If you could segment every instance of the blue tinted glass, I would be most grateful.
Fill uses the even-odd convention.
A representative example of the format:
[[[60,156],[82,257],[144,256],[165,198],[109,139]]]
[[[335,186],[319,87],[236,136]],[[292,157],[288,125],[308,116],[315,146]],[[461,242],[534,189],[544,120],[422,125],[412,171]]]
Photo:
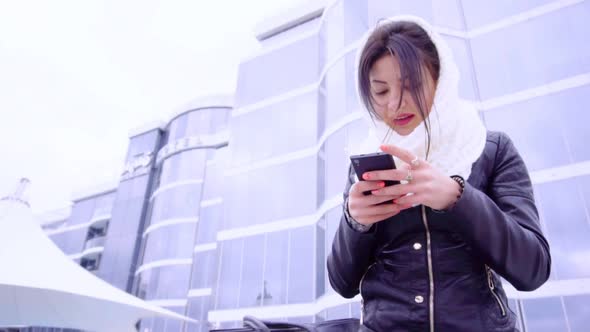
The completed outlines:
[[[264,235],[246,237],[244,240],[244,245],[242,265],[241,281],[239,301],[239,307],[246,307],[259,306],[262,302],[262,298],[268,295],[267,291],[263,291],[263,263],[264,257],[262,253],[264,252]]]
[[[196,324],[187,324],[188,331],[203,332],[209,331],[211,324],[209,324],[207,315],[209,308],[210,298],[208,296],[204,297],[191,298],[188,302],[188,306],[187,315],[192,318],[199,322]]]
[[[190,265],[175,265],[171,266],[166,266],[155,268],[142,272],[139,277],[138,296],[147,300],[162,299],[185,299],[187,294],[189,283]]]
[[[567,327],[560,298],[543,298],[537,299],[523,300],[523,308],[527,331],[546,332],[567,331]]]
[[[291,229],[290,234],[289,243],[290,247],[289,252],[289,271],[288,294],[288,304],[312,302],[314,295],[313,287],[314,271],[314,262],[315,258],[314,251],[314,242],[309,240],[314,237],[314,227],[306,227]]]
[[[264,252],[265,256],[264,281],[268,296],[266,296],[263,301],[263,305],[275,305],[286,304],[287,282],[288,241],[288,231],[280,231],[267,234],[266,245]]]
[[[587,218],[584,201],[580,185],[580,179],[574,178],[561,181],[546,183],[538,186],[538,199],[541,204],[543,219],[548,231],[546,235],[550,241],[553,267],[553,273],[560,279],[590,277],[590,267],[587,263],[589,258],[590,244],[587,240],[590,238],[590,224]]]
[[[89,222],[94,212],[95,204],[95,199],[91,198],[80,201],[76,201],[72,207],[71,214],[68,220],[68,224],[71,225],[85,223]]]
[[[586,39],[586,32],[588,28],[587,14],[590,10],[590,2],[583,2],[524,21],[511,26],[490,32],[471,39],[471,46],[480,93],[483,100],[529,88],[590,71],[590,44],[579,42]]]
[[[169,124],[168,131],[168,143],[173,142],[179,138],[184,137],[184,134],[186,130],[188,120],[187,115],[186,113],[177,117]]]
[[[155,224],[161,221],[178,218],[197,218],[198,216],[201,198],[202,186],[201,184],[188,184],[178,186],[159,192],[153,199],[153,207],[151,219],[151,224]]]
[[[231,228],[259,224],[289,218],[297,217],[315,212],[317,203],[316,198],[317,175],[316,170],[317,157],[313,155],[309,157],[293,160],[263,168],[253,170],[249,172],[227,176],[225,190],[224,202],[226,202],[224,228]],[[290,179],[287,186],[284,179]],[[264,195],[265,199],[259,199]]]
[[[318,36],[312,36],[292,43],[266,54],[256,57],[241,64],[239,70],[237,88],[236,104],[242,107],[272,96],[280,94],[312,83],[317,80],[318,72]]]
[[[217,287],[217,291],[216,310],[237,308],[240,280],[240,270],[243,248],[243,239],[233,240],[225,241],[221,243],[221,269]]]
[[[214,205],[206,206],[201,208],[198,225],[198,229],[196,241],[196,244],[200,244],[211,243],[215,242],[218,228],[220,226],[223,210],[222,211],[223,204],[216,204]]]
[[[317,141],[317,103],[318,95],[315,90],[307,93],[291,97],[283,101],[270,104],[248,113],[239,115],[232,118],[231,133],[231,144],[232,154],[231,163],[232,167],[240,166],[269,157],[280,155],[310,147],[315,145]]]
[[[193,269],[192,276],[191,289],[211,288],[217,271],[216,250],[210,250],[209,251],[199,252],[195,253],[193,260]]]
[[[158,260],[168,259],[191,258],[194,245],[194,236],[196,227],[196,223],[183,223],[166,226],[156,229],[148,234],[147,238],[143,264]]]
[[[110,214],[111,211],[113,206],[116,193],[117,192],[112,192],[107,194],[106,194],[96,198],[95,209],[94,207],[93,217],[97,217],[105,215]]]
[[[350,318],[351,316],[350,308],[350,304],[346,304],[338,305],[338,306],[326,309],[327,313],[327,320],[333,320],[337,319]]]
[[[345,181],[347,177],[350,161],[346,148],[346,142],[353,123],[336,132],[328,138],[324,146],[324,153],[326,166],[325,169],[325,195],[326,199],[331,199],[337,196],[341,196],[345,185]]]
[[[351,306],[351,317],[360,319],[361,313],[361,306],[360,302],[354,302],[350,304]]]
[[[520,14],[539,6],[552,2],[552,0],[521,0],[517,1],[505,0],[497,0],[493,2],[461,1],[457,2],[462,5],[467,26],[471,30],[478,27],[496,22],[514,15]]]
[[[474,85],[475,79],[473,71],[473,66],[471,60],[471,54],[464,39],[455,37],[445,36],[444,39],[448,44],[450,48],[459,71],[460,76],[459,83],[459,93],[460,97],[470,100],[474,100],[477,98]]]
[[[224,172],[226,167],[224,159],[221,158],[225,157],[217,151],[213,150],[207,150],[210,151],[215,151],[215,155],[213,161],[207,164],[204,181],[205,181],[203,189],[202,198],[203,201],[220,199],[222,197],[223,189]]]
[[[129,144],[126,160],[127,161],[138,155],[151,152],[157,149],[156,143],[160,135],[157,129],[131,138]]]
[[[570,162],[568,151],[562,132],[561,117],[555,117],[555,108],[542,105],[534,105],[535,107],[529,107],[519,103],[484,112],[486,127],[491,130],[496,130],[505,132],[510,136],[530,171],[534,171],[546,168],[554,167],[566,164]],[[540,99],[538,103],[543,103]]]
[[[485,112],[486,123],[488,128],[506,131],[514,139],[518,146],[522,147],[521,151],[529,163],[532,169],[536,169],[564,164],[570,161],[579,162],[590,159],[590,149],[585,145],[590,139],[590,132],[585,128],[590,116],[585,107],[590,101],[590,86],[584,86],[544,96],[491,110]],[[555,116],[555,110],[559,109],[560,116]]]
[[[575,296],[569,296],[563,297],[565,307],[568,321],[571,332],[583,332],[588,331],[590,324],[590,295],[579,295]]]
[[[194,150],[189,150],[173,155],[164,160],[162,166],[162,170],[160,176],[160,181],[159,186],[163,186],[169,183],[185,180],[203,180],[205,167],[205,163],[207,158],[207,149],[192,149]]]

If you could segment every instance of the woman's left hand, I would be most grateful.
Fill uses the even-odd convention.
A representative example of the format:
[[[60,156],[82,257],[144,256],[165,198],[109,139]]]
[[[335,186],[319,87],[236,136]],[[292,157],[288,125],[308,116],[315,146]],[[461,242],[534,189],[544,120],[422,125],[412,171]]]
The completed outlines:
[[[372,194],[378,196],[403,196],[393,201],[403,209],[422,204],[436,210],[445,210],[454,204],[460,195],[460,185],[455,181],[425,161],[417,159],[412,153],[408,151],[393,145],[382,145],[381,150],[396,157],[405,162],[403,165],[397,165],[398,169],[366,172],[363,176],[365,180],[382,180],[407,181],[407,184],[394,185],[372,191]]]

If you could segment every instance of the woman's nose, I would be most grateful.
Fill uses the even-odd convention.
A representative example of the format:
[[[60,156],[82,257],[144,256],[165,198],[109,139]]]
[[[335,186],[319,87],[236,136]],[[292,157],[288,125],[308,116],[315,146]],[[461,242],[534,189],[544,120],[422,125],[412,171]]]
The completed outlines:
[[[405,98],[406,96],[404,94],[404,98],[401,98],[401,103],[399,94],[391,94],[393,95],[389,98],[387,108],[388,112],[397,112],[399,108],[400,109],[404,107],[405,103]]]

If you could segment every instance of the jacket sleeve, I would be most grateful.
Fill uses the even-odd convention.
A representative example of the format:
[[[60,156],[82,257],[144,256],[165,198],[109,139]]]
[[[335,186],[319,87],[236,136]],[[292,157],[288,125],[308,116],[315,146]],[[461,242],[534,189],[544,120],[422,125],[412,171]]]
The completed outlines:
[[[539,287],[549,278],[551,263],[549,245],[540,228],[538,211],[535,205],[531,180],[523,160],[507,135],[501,134],[487,195],[466,183],[463,194],[456,204],[449,212],[455,227],[465,240],[480,256],[486,263],[520,291],[531,291]]]
[[[359,293],[359,285],[363,275],[374,259],[375,237],[375,226],[367,232],[363,233],[353,229],[346,220],[343,212],[340,223],[333,240],[331,252],[327,259],[327,267],[330,283],[335,291],[346,298],[351,298]],[[344,191],[344,199],[343,210],[348,197],[348,192],[354,181],[354,174],[350,167],[347,184]]]

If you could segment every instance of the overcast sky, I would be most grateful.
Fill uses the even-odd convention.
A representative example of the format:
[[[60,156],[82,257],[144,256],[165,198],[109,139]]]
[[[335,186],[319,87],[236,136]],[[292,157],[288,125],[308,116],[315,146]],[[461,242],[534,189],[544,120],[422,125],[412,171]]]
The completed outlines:
[[[148,1],[124,0],[18,1],[0,0],[0,197],[12,192],[19,178],[28,177],[32,182],[28,197],[36,213],[63,207],[70,201],[73,193],[93,185],[116,180],[122,168],[127,147],[129,130],[158,118],[166,119],[171,110],[202,94],[234,91],[238,62],[260,48],[253,34],[254,26],[262,20],[306,1],[302,0],[174,0]]]

